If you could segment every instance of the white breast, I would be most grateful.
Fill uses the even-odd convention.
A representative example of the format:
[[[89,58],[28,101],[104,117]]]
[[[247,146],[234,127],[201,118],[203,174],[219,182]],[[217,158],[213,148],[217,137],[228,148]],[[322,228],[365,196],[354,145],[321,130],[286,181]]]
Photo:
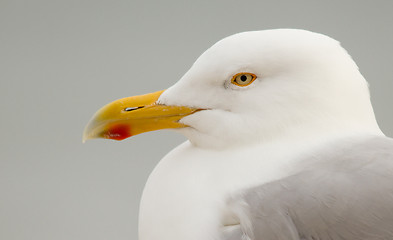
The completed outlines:
[[[217,239],[220,229],[227,220],[224,216],[228,214],[226,210],[226,199],[233,193],[241,189],[263,183],[286,176],[290,171],[288,167],[291,161],[295,160],[293,149],[284,147],[280,144],[281,150],[277,150],[276,146],[263,147],[257,146],[234,150],[216,151],[197,148],[186,142],[169,153],[157,166],[152,173],[145,187],[141,203],[139,228],[140,240],[202,240]]]

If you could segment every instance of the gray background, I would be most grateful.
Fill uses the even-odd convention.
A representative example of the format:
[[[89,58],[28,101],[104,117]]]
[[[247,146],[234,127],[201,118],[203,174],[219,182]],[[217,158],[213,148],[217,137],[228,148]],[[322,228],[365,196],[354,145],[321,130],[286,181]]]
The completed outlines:
[[[85,0],[0,0],[0,105],[1,109],[0,142],[0,240],[20,240],[79,239],[83,240],[136,239],[138,205],[144,183],[154,166],[163,155],[185,139],[170,131],[148,133],[120,142],[96,140],[81,144],[82,129],[94,112],[103,105],[118,98],[164,89],[176,82],[202,52],[221,38],[240,31],[279,28],[302,28],[323,33],[338,39],[353,57],[371,86],[372,99],[379,124],[387,135],[393,136],[392,94],[393,80],[392,64],[393,60],[393,1],[191,1],[158,1],[154,2]]]

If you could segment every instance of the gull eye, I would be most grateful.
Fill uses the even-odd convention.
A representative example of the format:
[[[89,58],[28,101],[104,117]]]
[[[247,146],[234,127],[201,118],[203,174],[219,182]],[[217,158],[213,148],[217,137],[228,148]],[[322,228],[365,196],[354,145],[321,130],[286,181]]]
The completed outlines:
[[[232,77],[231,83],[242,87],[247,86],[253,82],[256,78],[256,75],[251,73],[238,73]]]

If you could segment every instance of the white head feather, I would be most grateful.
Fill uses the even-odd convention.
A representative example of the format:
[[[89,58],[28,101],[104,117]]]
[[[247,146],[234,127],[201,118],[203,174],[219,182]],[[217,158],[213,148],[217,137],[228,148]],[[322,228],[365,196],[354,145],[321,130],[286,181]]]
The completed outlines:
[[[380,133],[370,101],[367,83],[359,71],[357,65],[337,41],[324,35],[302,30],[280,29],[239,33],[219,41],[200,56],[191,68],[180,80],[160,97],[159,104],[180,105],[208,109],[183,118],[181,122],[191,127],[180,130],[193,144],[203,147],[222,148],[268,141],[278,137],[296,135],[301,132],[304,137],[316,132],[320,135],[327,133],[338,133],[343,131]],[[240,72],[251,72],[258,77],[250,86],[240,87],[230,83],[232,76]]]

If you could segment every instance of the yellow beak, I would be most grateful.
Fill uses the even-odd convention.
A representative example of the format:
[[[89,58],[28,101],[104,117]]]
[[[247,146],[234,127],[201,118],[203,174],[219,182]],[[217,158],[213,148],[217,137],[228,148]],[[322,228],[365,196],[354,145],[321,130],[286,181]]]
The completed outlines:
[[[178,122],[180,119],[195,112],[201,110],[182,106],[173,106],[159,105],[156,102],[160,96],[164,91],[157,92],[144,95],[129,97],[117,100],[105,106],[98,110],[89,122],[86,127],[83,134],[83,142],[89,139],[100,138],[104,138],[118,140],[122,140],[141,133],[151,131],[162,129],[188,127]]]

